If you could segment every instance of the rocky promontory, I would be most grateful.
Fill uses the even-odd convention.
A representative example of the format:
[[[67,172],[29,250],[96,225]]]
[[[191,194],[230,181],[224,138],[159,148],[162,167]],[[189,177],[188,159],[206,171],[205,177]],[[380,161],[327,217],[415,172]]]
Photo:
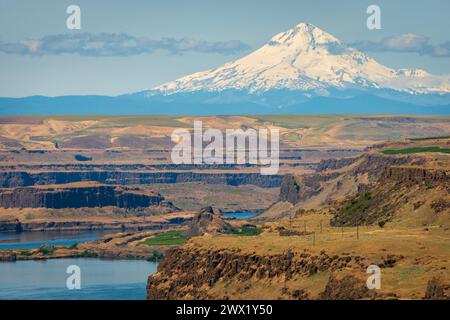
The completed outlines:
[[[223,220],[221,216],[221,212],[219,209],[209,206],[202,209],[194,216],[192,220],[189,224],[187,229],[184,233],[185,236],[190,237],[197,236],[201,236],[206,234],[211,235],[215,235],[229,231],[233,229],[231,225]]]

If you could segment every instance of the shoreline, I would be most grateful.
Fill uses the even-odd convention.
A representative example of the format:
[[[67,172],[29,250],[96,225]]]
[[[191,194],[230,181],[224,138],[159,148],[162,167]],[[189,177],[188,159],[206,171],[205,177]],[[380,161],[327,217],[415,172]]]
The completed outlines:
[[[0,250],[0,262],[8,262],[32,260],[40,260],[70,258],[96,258],[112,260],[144,260],[156,262],[161,259],[164,253],[168,248],[173,247],[172,245],[166,245],[150,246],[142,243],[146,239],[156,234],[162,230],[148,230],[137,232],[122,232],[102,235],[104,236],[99,239],[92,241],[77,243],[70,246],[45,244],[32,249],[8,249]],[[169,231],[179,228],[168,228],[163,231]]]

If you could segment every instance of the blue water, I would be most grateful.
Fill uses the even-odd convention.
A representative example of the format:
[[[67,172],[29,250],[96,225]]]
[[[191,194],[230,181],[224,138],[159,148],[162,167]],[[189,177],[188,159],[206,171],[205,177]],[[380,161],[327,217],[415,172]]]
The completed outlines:
[[[237,218],[235,219],[243,220],[248,219],[257,215],[259,213],[253,212],[227,212],[229,213],[224,213],[224,216],[231,218]]]
[[[23,299],[58,300],[138,300],[146,298],[146,284],[148,276],[156,271],[157,263],[137,260],[107,260],[78,258],[80,259],[70,258],[66,259],[51,259],[44,261],[34,261],[0,262],[0,299]],[[66,273],[67,267],[71,265],[76,265],[80,267],[81,273],[81,289],[68,290],[66,286],[67,279],[70,275]]]
[[[112,233],[115,232],[110,230],[108,231],[91,231],[69,232],[31,232],[13,233],[15,232],[0,233],[0,250],[9,249],[29,249],[36,248],[44,244],[61,245],[69,246],[73,244],[91,241],[99,239],[105,234]]]

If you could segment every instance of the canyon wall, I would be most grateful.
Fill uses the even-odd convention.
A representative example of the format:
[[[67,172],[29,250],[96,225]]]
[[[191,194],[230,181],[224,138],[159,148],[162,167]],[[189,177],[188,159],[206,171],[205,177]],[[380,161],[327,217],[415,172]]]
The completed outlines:
[[[70,208],[93,207],[115,206],[125,208],[149,207],[150,206],[159,205],[164,199],[160,194],[151,194],[153,195],[139,193],[134,189],[114,186],[97,185],[99,186],[92,186],[66,187],[62,186],[54,187],[22,187],[7,189],[0,189],[0,207],[9,208],[36,208],[41,207],[58,209],[63,208]]]
[[[360,157],[322,160],[319,164],[316,173],[299,176],[288,174],[283,178],[280,189],[279,200],[296,204],[318,194],[323,191],[324,186],[322,183],[341,177],[351,177],[352,179],[360,175],[367,175],[369,183],[375,183],[380,181],[413,182],[435,182],[448,180],[449,174],[444,170],[438,170],[422,168],[419,164],[423,164],[423,159],[406,156],[400,156],[396,157],[377,154],[366,154]],[[357,189],[360,191],[368,185],[357,185]],[[340,187],[340,182],[336,182],[336,188]],[[412,163],[415,164],[407,166]]]
[[[289,174],[285,175],[280,188],[279,201],[286,201],[291,203],[296,204],[313,196],[319,194],[322,190],[321,182],[327,181],[335,178],[339,176],[339,173],[327,173],[329,174],[321,173],[314,173],[316,174],[311,174],[299,176]]]
[[[184,172],[144,172],[122,171],[64,171],[42,172],[12,171],[0,172],[0,187],[6,188],[38,185],[61,184],[84,181],[94,181],[107,184],[146,184],[171,183],[202,182],[212,184],[223,184],[236,186],[248,184],[266,188],[271,187],[279,187],[283,177],[282,175],[262,175],[259,173],[206,173]]]
[[[364,154],[358,157],[334,159],[329,159],[321,160],[317,166],[317,171],[322,172],[322,171],[339,169],[356,164],[352,170],[353,174],[363,173],[367,172],[371,175],[379,175],[386,166],[397,165],[402,165],[413,162],[414,160],[417,165],[423,164],[423,159],[419,159],[408,156],[386,156],[382,154],[374,153],[367,153],[369,154]]]
[[[243,283],[250,280],[259,281],[276,281],[282,279],[289,280],[296,276],[310,276],[320,272],[340,270],[346,268],[356,269],[364,273],[367,263],[364,257],[347,255],[329,255],[323,251],[317,256],[305,251],[301,253],[286,252],[282,254],[263,255],[253,254],[244,254],[237,250],[210,250],[194,248],[181,248],[168,249],[163,260],[159,263],[157,272],[149,277],[147,287],[147,298],[153,300],[180,299],[230,299],[222,293],[212,290],[219,280]],[[355,288],[350,287],[347,294],[351,295],[356,292]],[[365,282],[361,281],[357,284],[361,287],[365,287]],[[292,290],[291,300],[296,298],[296,293]],[[304,291],[302,296],[307,297],[308,293]],[[274,300],[278,293],[274,291]],[[369,294],[366,287],[365,293]],[[363,298],[363,295],[356,298]]]

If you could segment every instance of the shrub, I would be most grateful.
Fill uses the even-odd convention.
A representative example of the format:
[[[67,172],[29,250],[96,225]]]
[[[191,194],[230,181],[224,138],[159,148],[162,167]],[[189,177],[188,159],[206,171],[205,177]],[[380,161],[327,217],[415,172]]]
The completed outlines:
[[[243,236],[255,236],[260,234],[261,232],[261,228],[257,227],[244,227],[241,229],[233,229],[225,232],[225,233],[234,235]]]
[[[92,159],[92,157],[85,156],[80,154],[77,154],[73,157],[78,161],[91,161]]]
[[[25,250],[26,251],[21,251],[20,254],[22,256],[31,256],[33,253],[31,251]]]
[[[98,254],[94,252],[87,251],[83,251],[83,252],[77,254],[76,257],[89,258],[97,258],[98,256]]]
[[[77,249],[78,243],[75,243],[71,245],[67,248],[72,250]]]
[[[147,258],[147,261],[152,262],[157,262],[161,261],[164,257],[164,255],[163,254],[156,251],[153,251],[152,255]]]
[[[386,222],[387,221],[379,221],[378,224],[380,228],[383,228],[385,226]]]
[[[53,255],[55,251],[55,247],[54,245],[50,245],[44,244],[46,245],[43,245],[38,248],[38,252],[43,254],[46,255]]]

